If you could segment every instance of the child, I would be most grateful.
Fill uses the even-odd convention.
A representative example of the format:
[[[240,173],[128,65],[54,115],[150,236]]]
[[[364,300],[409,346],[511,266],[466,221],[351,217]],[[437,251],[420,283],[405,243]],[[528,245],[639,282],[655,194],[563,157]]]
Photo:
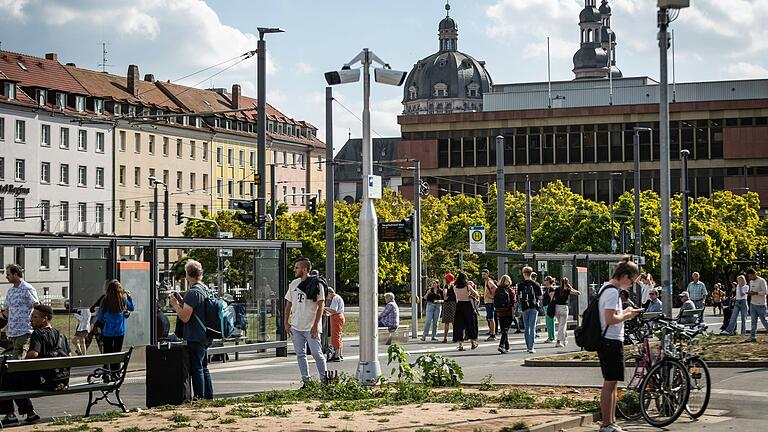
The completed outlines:
[[[81,308],[74,313],[74,317],[78,320],[78,322],[75,334],[72,339],[76,355],[85,355],[87,350],[86,341],[86,337],[90,330],[91,311],[87,308]]]

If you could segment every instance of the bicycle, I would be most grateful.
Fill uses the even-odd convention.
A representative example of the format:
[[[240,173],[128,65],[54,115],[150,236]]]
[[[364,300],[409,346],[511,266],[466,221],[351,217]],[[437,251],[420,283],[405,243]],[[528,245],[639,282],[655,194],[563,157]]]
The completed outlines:
[[[697,343],[696,337],[705,333],[707,329],[707,324],[701,323],[692,328],[681,326],[673,334],[673,343],[676,349],[671,353],[687,367],[691,386],[689,397],[685,409],[686,413],[694,420],[699,418],[705,413],[711,394],[711,382],[709,369],[705,361],[695,354],[691,354],[687,348]]]
[[[628,420],[637,420],[642,416],[639,399],[639,391],[641,383],[646,375],[646,371],[650,369],[654,360],[650,346],[649,339],[651,332],[649,321],[641,321],[642,318],[637,321],[643,323],[635,327],[626,329],[625,340],[630,344],[635,345],[636,350],[625,359],[625,381],[619,385],[617,392],[617,398],[616,409],[619,415]],[[640,349],[636,349],[639,345]]]

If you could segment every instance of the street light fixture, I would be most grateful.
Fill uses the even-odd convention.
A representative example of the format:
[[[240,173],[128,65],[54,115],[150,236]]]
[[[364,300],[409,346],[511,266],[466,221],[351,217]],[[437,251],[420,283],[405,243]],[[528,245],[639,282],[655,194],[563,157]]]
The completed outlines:
[[[378,359],[377,310],[378,287],[377,218],[373,201],[370,197],[371,184],[373,180],[372,151],[370,115],[370,67],[374,61],[383,67],[374,70],[374,77],[377,82],[398,86],[403,83],[407,73],[393,70],[372,52],[365,48],[339,70],[325,73],[326,82],[330,85],[334,85],[359,81],[360,71],[351,69],[351,65],[361,62],[363,75],[362,176],[363,185],[369,187],[363,195],[360,217],[360,230],[359,234],[360,250],[359,280],[360,290],[359,300],[360,312],[360,356],[356,375],[359,382],[369,385],[375,385],[381,372],[381,367]]]
[[[266,190],[265,186],[266,172],[266,64],[266,43],[264,39],[264,34],[285,32],[281,28],[259,27],[257,29],[259,33],[259,40],[257,43],[257,144],[258,174],[263,181],[258,185],[257,208],[257,213],[259,218],[264,218],[266,211]],[[259,227],[259,237],[266,240],[266,228],[264,224]],[[275,181],[273,176],[271,182]]]

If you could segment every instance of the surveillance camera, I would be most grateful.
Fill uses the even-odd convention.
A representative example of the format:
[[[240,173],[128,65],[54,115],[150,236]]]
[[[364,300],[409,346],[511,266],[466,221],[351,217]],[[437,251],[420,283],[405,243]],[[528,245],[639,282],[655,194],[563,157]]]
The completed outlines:
[[[265,217],[265,221],[268,222],[273,222],[273,219],[271,214],[267,214]]]
[[[374,75],[375,81],[381,83],[396,86],[401,86],[405,80],[406,76],[406,72],[389,69],[381,68],[374,68]]]
[[[359,81],[360,77],[360,69],[344,69],[337,71],[325,72],[325,79],[329,85],[334,85],[355,82]]]

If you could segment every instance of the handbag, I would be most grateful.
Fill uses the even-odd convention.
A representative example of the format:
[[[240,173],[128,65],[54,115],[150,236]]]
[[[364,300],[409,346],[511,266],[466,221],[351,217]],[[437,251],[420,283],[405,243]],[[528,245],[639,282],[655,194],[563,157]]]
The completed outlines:
[[[554,318],[556,313],[556,304],[553,298],[548,305],[547,310],[547,316],[550,318]]]

